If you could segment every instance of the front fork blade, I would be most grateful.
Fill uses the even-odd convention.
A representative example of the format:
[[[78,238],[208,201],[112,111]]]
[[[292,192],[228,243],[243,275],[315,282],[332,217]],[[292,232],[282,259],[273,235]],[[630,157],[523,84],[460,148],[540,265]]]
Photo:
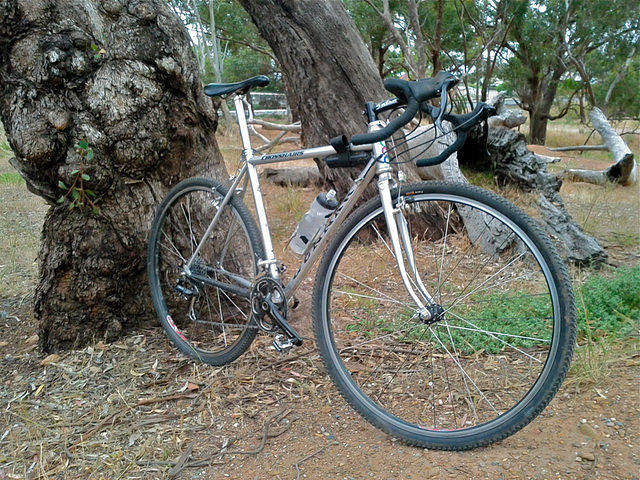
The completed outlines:
[[[397,208],[395,215],[402,245],[409,266],[409,270],[413,276],[414,282],[417,287],[420,294],[428,305],[431,305],[435,302],[426,289],[418,271],[413,251],[410,234],[407,222],[400,208]]]

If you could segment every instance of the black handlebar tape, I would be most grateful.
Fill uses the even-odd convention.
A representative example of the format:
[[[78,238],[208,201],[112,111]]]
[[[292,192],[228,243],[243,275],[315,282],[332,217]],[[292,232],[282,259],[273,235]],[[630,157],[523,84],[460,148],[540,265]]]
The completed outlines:
[[[385,140],[398,130],[411,121],[419,110],[420,105],[414,98],[410,98],[404,113],[390,122],[382,129],[367,133],[354,135],[351,139],[352,145],[360,145],[371,144],[376,142]]]
[[[457,138],[455,142],[447,147],[441,154],[435,157],[422,159],[417,160],[416,165],[419,167],[424,167],[437,165],[444,162],[450,155],[460,149],[465,142],[467,137],[467,131],[461,131],[457,133]]]

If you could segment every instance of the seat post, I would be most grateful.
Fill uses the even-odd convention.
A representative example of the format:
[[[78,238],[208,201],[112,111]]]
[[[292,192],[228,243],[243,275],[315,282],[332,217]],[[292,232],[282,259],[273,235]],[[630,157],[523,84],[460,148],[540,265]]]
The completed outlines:
[[[245,98],[241,95],[236,95],[234,98],[234,103],[236,111],[236,119],[238,124],[243,147],[243,151],[245,158],[250,158],[253,154],[249,132],[245,116],[245,112],[243,98]]]

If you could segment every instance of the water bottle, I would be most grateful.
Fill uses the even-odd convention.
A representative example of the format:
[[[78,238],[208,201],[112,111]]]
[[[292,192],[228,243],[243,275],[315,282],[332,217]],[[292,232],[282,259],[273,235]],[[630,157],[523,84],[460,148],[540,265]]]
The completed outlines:
[[[313,243],[312,241],[324,225],[327,219],[339,205],[336,197],[336,193],[333,189],[326,193],[324,191],[318,195],[312,204],[309,210],[303,217],[298,224],[290,240],[289,245],[293,252],[299,255],[304,255]]]

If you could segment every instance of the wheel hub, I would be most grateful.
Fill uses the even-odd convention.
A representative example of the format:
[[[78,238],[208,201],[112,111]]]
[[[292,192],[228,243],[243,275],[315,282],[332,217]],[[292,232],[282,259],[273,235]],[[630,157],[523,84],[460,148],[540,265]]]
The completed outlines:
[[[430,325],[445,320],[445,311],[443,307],[439,304],[433,304],[425,307],[427,315],[420,315],[421,319],[425,324]]]

